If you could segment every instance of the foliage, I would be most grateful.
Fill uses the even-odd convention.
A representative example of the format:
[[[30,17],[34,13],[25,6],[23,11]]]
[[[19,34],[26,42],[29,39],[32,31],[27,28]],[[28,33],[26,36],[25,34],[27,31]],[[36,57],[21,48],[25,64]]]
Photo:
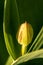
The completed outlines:
[[[32,53],[32,54],[34,53],[35,54],[36,51],[38,52],[37,50],[39,49],[39,53],[40,53],[41,48],[43,48],[43,0],[40,1],[40,0],[5,0],[5,4],[3,0],[0,0],[0,3],[2,5],[1,7],[2,9],[0,10],[0,15],[1,17],[0,17],[0,65],[9,65],[9,63],[12,63],[13,62],[13,59],[16,59],[14,62],[18,59],[18,61],[17,62],[19,62],[19,57],[22,61],[24,60],[22,60],[23,59],[21,55],[21,45],[18,44],[17,40],[16,40],[16,33],[20,24],[22,24],[23,22],[27,21],[28,23],[30,23],[32,26],[34,31],[34,36],[33,36],[33,39],[32,42],[27,47],[28,48],[27,52],[28,52],[28,54],[27,55],[28,56],[28,54],[31,54]],[[32,59],[30,60],[29,58],[27,58],[28,59],[28,61],[21,63],[21,61],[20,62],[21,64],[26,64],[26,62],[29,64],[31,64],[31,62],[29,63],[29,61],[32,61],[33,64],[35,64],[33,63],[35,59],[34,59],[35,57],[32,57],[34,59],[33,62]],[[41,59],[43,58],[42,56],[43,56],[43,54],[40,55],[40,56],[37,56],[37,54],[36,54],[37,58],[40,58]],[[38,61],[35,61],[35,62],[39,62],[39,59],[38,59]],[[3,8],[4,8],[4,12],[3,12]],[[25,55],[23,57],[26,58]],[[3,36],[3,33],[4,33],[4,36]],[[6,47],[5,47],[5,44],[6,44]],[[8,59],[8,56],[9,56],[9,59]],[[5,6],[3,7],[3,5]],[[8,49],[6,50],[6,48]],[[40,33],[41,30],[41,33]],[[5,43],[4,40],[5,40]],[[6,41],[6,40],[8,40]],[[7,52],[7,51],[9,51]],[[14,58],[12,59],[12,58]],[[43,63],[42,61],[41,61]],[[3,4],[2,3],[3,3]],[[36,51],[35,51],[36,50]],[[10,56],[9,55],[10,55]],[[30,57],[30,56],[29,56]],[[22,59],[21,59],[22,58]],[[8,60],[7,60],[8,59]],[[3,61],[2,60],[3,60]]]

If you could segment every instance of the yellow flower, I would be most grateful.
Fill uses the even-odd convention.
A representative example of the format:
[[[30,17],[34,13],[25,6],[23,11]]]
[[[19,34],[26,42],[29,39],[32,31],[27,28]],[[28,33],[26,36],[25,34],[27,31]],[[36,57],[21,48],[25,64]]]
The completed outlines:
[[[31,25],[32,24],[27,23],[27,21],[26,21],[22,24],[21,25],[18,31],[16,36],[17,38],[18,43],[22,45],[22,54],[24,54],[25,48],[29,43],[31,43],[33,36],[33,29]],[[23,49],[24,49],[24,50],[23,51]]]

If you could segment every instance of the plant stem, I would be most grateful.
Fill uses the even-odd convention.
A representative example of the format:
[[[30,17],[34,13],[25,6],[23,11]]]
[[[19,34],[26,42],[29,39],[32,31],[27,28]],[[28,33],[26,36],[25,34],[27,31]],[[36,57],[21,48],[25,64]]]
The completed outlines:
[[[38,45],[42,44],[40,43],[43,37],[42,38],[43,33],[39,38],[34,47],[32,50],[33,52],[36,48],[37,50]]]
[[[27,46],[23,45],[22,46],[22,55],[24,55],[25,54],[27,50]]]
[[[42,33],[43,31],[43,25],[39,33],[31,46],[28,51],[29,53],[30,51],[34,45],[35,44]]]

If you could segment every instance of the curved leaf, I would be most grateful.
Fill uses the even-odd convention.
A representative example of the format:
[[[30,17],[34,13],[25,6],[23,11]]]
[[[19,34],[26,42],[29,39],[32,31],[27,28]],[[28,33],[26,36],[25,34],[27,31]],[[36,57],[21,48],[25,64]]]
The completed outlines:
[[[21,55],[21,48],[19,47],[21,47],[17,42],[16,37],[16,33],[18,29],[19,25],[19,17],[17,5],[16,0],[5,0],[4,12],[4,16],[3,27],[4,36],[6,47],[10,55],[15,59]]]
[[[12,65],[16,65],[20,64],[24,62],[26,62],[33,59],[38,58],[43,58],[43,49],[35,51],[34,52],[28,53],[23,56],[19,57],[16,61],[14,61]]]

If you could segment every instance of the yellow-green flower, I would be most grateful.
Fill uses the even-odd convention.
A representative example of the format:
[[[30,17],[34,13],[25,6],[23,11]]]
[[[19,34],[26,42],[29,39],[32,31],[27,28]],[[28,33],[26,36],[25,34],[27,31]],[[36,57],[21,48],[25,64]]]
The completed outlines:
[[[16,35],[18,43],[22,45],[22,54],[24,54],[25,49],[28,44],[32,41],[33,35],[33,29],[31,25],[32,24],[27,23],[27,21],[26,21],[22,24],[21,24],[19,29],[17,33],[17,37]]]

